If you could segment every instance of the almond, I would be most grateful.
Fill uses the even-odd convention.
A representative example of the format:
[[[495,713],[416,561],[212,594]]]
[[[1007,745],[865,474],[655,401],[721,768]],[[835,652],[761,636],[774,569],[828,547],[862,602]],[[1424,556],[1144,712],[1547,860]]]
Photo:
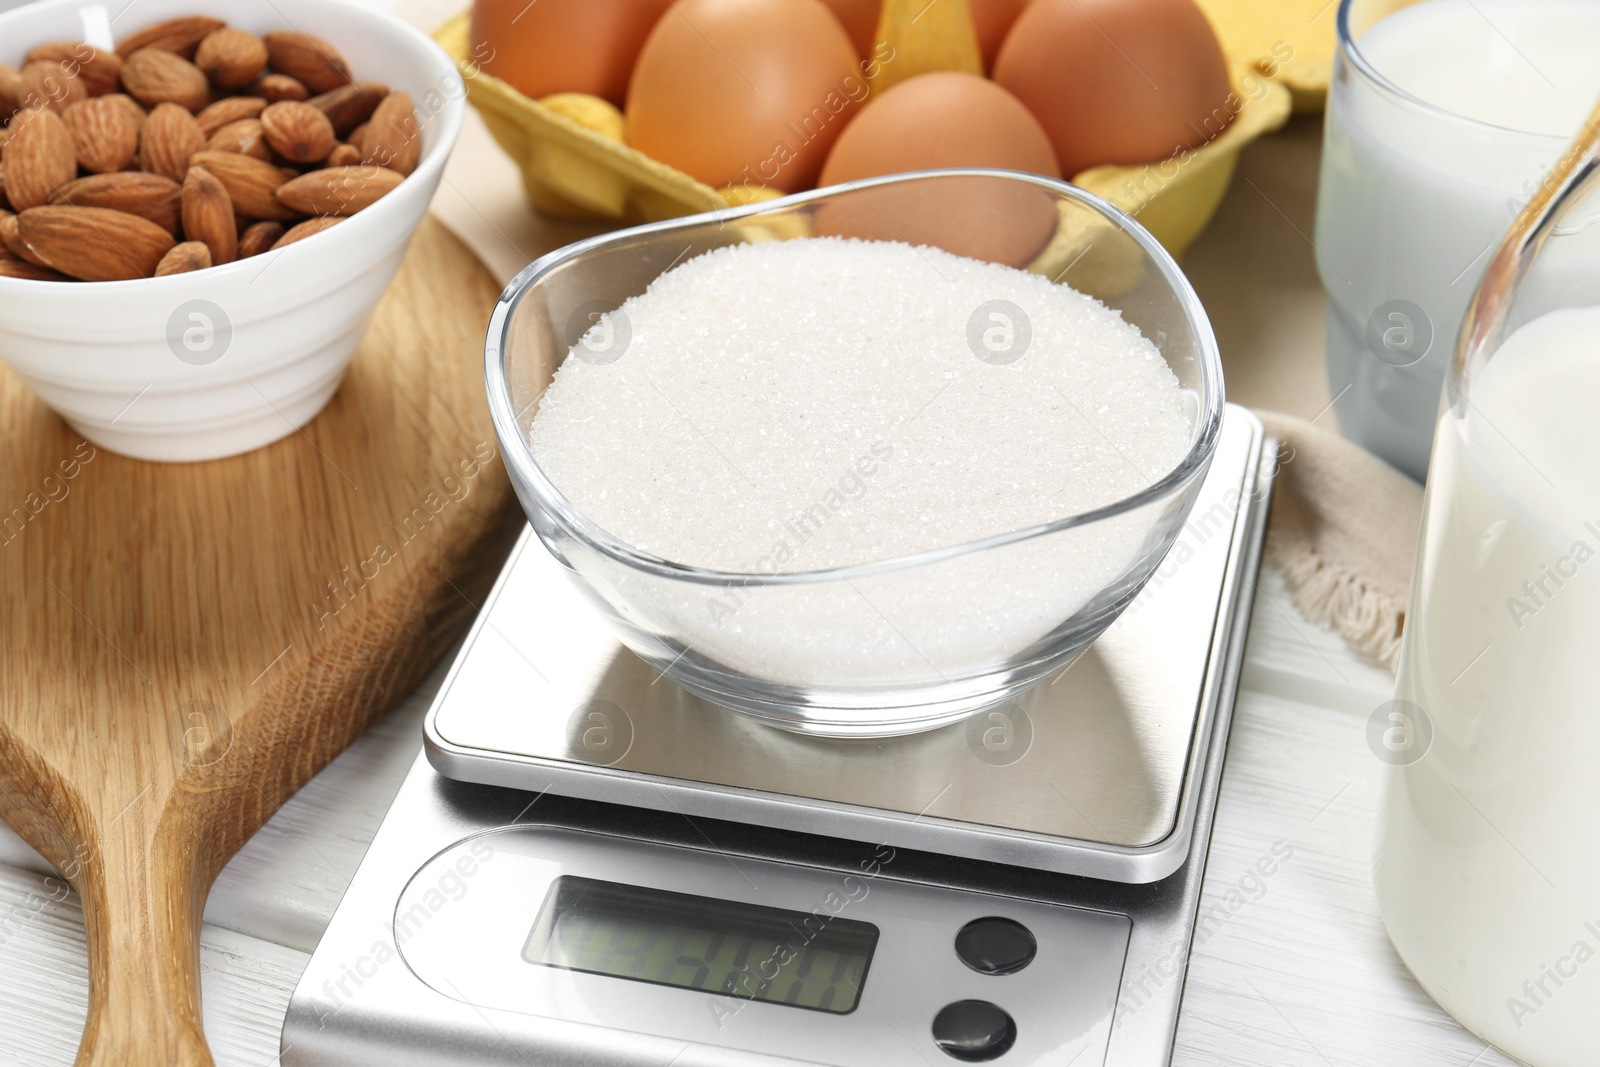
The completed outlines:
[[[95,173],[121,171],[131,163],[137,151],[140,125],[125,107],[109,96],[102,96],[73,103],[62,112],[62,118],[72,136],[78,163],[85,169]]]
[[[275,249],[287,246],[330,228],[343,219],[333,216],[327,216],[307,220],[296,225],[283,234],[272,247]]]
[[[162,257],[175,243],[170,233],[143,218],[110,209],[61,205],[30,208],[16,216],[20,241],[35,257],[62,273],[88,281],[107,281],[152,276]]]
[[[399,90],[387,95],[374,111],[364,136],[364,161],[407,175],[415,169],[420,153],[420,135],[414,108],[409,93]]]
[[[265,138],[261,121],[252,117],[229,123],[217,131],[206,143],[205,150],[234,152],[251,156],[269,162],[273,156]]]
[[[0,214],[0,243],[11,256],[37,266],[48,266],[35,257],[22,242],[16,216],[9,213]]]
[[[268,144],[284,158],[295,163],[313,163],[325,158],[337,142],[331,122],[321,110],[305,102],[283,101],[268,106],[262,113],[260,121]]]
[[[49,281],[70,281],[68,277],[48,267],[36,265],[5,251],[0,253],[0,277],[28,280]]]
[[[43,106],[59,112],[71,104],[89,96],[84,84],[66,64],[52,60],[40,60],[25,64],[21,71],[22,85],[21,105],[26,108]]]
[[[364,154],[353,145],[346,143],[340,143],[329,153],[323,164],[329,168],[359,165]]]
[[[209,105],[194,117],[208,139],[224,126],[243,119],[257,118],[268,103],[264,98],[250,96],[224,97]]]
[[[26,62],[49,60],[61,62],[81,81],[88,95],[94,97],[117,91],[122,59],[113,52],[100,50],[84,41],[56,41],[37,46],[29,51],[25,58]]]
[[[208,268],[213,265],[209,250],[203,242],[190,240],[176,244],[162,257],[155,268],[154,275],[158,277]]]
[[[180,105],[165,102],[152,109],[141,129],[139,155],[140,169],[181,182],[188,168],[190,156],[204,148],[206,140],[193,115]]]
[[[146,110],[129,96],[119,92],[105,95],[104,99],[113,103],[122,108],[134,122],[137,128],[141,128],[147,116]]]
[[[305,85],[292,77],[284,74],[267,74],[258,79],[245,91],[259,96],[270,102],[277,102],[285,100],[304,101],[310,95]]]
[[[275,71],[293,77],[313,93],[328,92],[351,81],[348,65],[335,47],[326,40],[297,31],[276,31],[265,35],[263,39],[268,50],[270,64]]]
[[[4,212],[10,210],[10,203],[5,193],[4,163],[0,160],[0,212]],[[6,138],[0,137],[0,155],[3,155],[3,145]],[[9,129],[4,133],[9,136]]]
[[[258,256],[273,247],[283,235],[283,223],[264,220],[260,222],[252,222],[238,238],[238,259],[249,259],[253,256]]]
[[[281,223],[273,221],[260,221],[250,225],[240,234],[237,244],[237,258],[242,259],[256,255],[271,249],[276,242],[284,235],[285,229]]]
[[[337,136],[343,137],[356,127],[368,121],[379,104],[389,92],[387,86],[376,82],[357,82],[310,98],[307,102],[327,116]]]
[[[296,213],[274,198],[274,192],[296,175],[292,172],[246,155],[210,150],[196,153],[191,159],[191,165],[203,166],[212,173],[228,192],[235,212],[244,218],[281,220],[291,218]]]
[[[46,203],[53,192],[76,176],[77,164],[71,133],[59,115],[47,109],[38,108],[22,112],[13,118],[10,137],[4,151],[6,195],[11,207],[20,212]]]
[[[148,220],[177,236],[180,216],[180,186],[170,179],[160,175],[138,172],[117,172],[80,178],[63,185],[50,199],[50,204],[105,208],[125,212]]]
[[[0,122],[6,122],[20,108],[23,91],[20,71],[6,64],[0,64]]]
[[[210,263],[221,264],[234,261],[237,250],[237,235],[233,205],[229,194],[220,181],[203,166],[191,166],[182,187],[182,215],[184,236],[189,240],[202,242],[208,247]]]
[[[35,263],[11,250],[6,240],[21,245],[15,215],[0,208],[0,276],[30,280],[43,280],[62,281],[70,279],[48,267]]]
[[[199,44],[194,57],[194,63],[217,87],[227,89],[241,88],[253,81],[263,72],[268,60],[267,48],[260,38],[244,30],[230,27],[216,30],[205,37]]]
[[[293,179],[278,189],[276,194],[279,202],[297,213],[321,216],[326,215],[348,216],[366,208],[399,185],[404,179],[402,175],[384,168],[369,165],[318,169]]]
[[[126,57],[121,73],[121,84],[134,99],[148,107],[168,102],[178,104],[193,114],[208,105],[210,89],[205,76],[197,66],[175,53],[156,48],[143,48]]]
[[[152,24],[122,40],[116,47],[117,54],[125,59],[138,50],[152,48],[173,52],[192,59],[198,45],[206,36],[226,25],[223,21],[204,16],[183,16]]]

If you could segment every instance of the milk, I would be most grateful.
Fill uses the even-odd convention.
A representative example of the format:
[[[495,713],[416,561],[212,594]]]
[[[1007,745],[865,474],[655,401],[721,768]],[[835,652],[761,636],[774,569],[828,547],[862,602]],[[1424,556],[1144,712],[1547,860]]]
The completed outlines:
[[[1463,314],[1492,250],[1600,94],[1600,4],[1587,0],[1424,0],[1383,19],[1357,36],[1356,47],[1369,65],[1410,98],[1369,79],[1349,59],[1340,59],[1329,101],[1315,237],[1319,272],[1329,295],[1328,374],[1340,426],[1346,434],[1419,479],[1427,467],[1439,391]]]
[[[1418,762],[1394,770],[1381,822],[1376,884],[1385,923],[1397,950],[1430,994],[1469,1029],[1514,1056],[1538,1067],[1590,1067],[1600,1059],[1600,461],[1600,307],[1550,312],[1517,329],[1468,384],[1469,400],[1440,421],[1428,491],[1428,513],[1396,696],[1420,706],[1432,727],[1432,746]]]

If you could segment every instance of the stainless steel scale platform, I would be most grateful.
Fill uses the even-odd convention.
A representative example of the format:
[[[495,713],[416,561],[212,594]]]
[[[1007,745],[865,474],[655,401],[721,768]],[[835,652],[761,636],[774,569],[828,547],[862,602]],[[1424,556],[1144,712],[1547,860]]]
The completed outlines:
[[[452,1065],[945,1064],[1157,1066],[1169,1063],[1274,470],[1259,421],[1230,405],[1217,453],[1189,522],[1147,589],[1075,665],[1013,701],[957,725],[898,739],[838,741],[781,732],[690,697],[619,645],[558,563],[525,533],[426,719],[425,752],[405,782],[292,998],[283,1035],[283,1067]]]

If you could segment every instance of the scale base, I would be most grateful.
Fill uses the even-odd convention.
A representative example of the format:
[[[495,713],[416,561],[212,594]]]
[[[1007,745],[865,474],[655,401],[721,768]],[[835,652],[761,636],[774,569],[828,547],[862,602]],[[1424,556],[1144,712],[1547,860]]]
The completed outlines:
[[[689,1067],[958,1063],[933,1044],[933,1021],[943,1005],[982,998],[1014,1013],[1018,1043],[994,1062],[1004,1067],[1161,1067],[1169,1062],[1192,938],[1265,520],[1271,465],[1258,421],[1230,407],[1223,444],[1184,538],[1192,550],[1051,691],[1047,681],[1017,705],[1037,730],[1017,761],[985,762],[981,738],[996,722],[965,725],[887,742],[836,742],[784,734],[684,695],[562,605],[518,594],[526,581],[552,596],[571,585],[526,538],[428,717],[426,754],[412,769],[292,997],[283,1033],[283,1067],[524,1067],[528,1064]],[[708,870],[705,896],[802,911],[813,889],[860,873],[879,854],[871,895],[849,907],[882,934],[855,1011],[842,1016],[585,973],[557,982],[522,954],[550,879],[564,873],[677,891]],[[957,963],[952,941],[964,922],[991,915],[1022,921],[1039,937],[1039,960],[1014,975],[982,976]],[[598,753],[580,743],[597,710],[628,726],[626,744]],[[527,684],[525,650],[556,653],[547,692]],[[1221,503],[1227,530],[1197,546],[1196,526]],[[735,1010],[736,1025],[711,1027],[708,1001]],[[566,642],[540,644],[553,617]]]

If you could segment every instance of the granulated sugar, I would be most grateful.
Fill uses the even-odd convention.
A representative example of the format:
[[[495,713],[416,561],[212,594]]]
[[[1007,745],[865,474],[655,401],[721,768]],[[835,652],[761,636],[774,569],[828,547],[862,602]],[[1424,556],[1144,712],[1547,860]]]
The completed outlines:
[[[825,238],[735,245],[685,261],[596,327],[563,364],[541,402],[529,436],[535,457],[561,491],[605,530],[640,549],[677,562],[715,569],[763,573],[810,570],[885,559],[1041,524],[1119,500],[1152,483],[1176,465],[1189,448],[1192,418],[1176,378],[1153,344],[1103,303],[1037,275],[903,244]]]
[[[1034,526],[1122,499],[1171,471],[1190,447],[1191,403],[1156,348],[1113,310],[1044,277],[902,244],[819,239],[736,245],[682,263],[587,334],[547,389],[530,430],[532,453],[558,488],[601,527],[639,549],[682,564],[761,575],[871,562]],[[852,707],[913,701],[948,682],[971,691],[1002,684],[1010,664],[1071,642],[1068,620],[1133,566],[1164,509],[1160,502],[1089,525],[931,564],[834,581],[778,586],[741,579],[724,586],[687,583],[637,572],[589,553],[580,568],[619,606],[631,627],[683,644],[721,670],[803,689],[809,701]]]

